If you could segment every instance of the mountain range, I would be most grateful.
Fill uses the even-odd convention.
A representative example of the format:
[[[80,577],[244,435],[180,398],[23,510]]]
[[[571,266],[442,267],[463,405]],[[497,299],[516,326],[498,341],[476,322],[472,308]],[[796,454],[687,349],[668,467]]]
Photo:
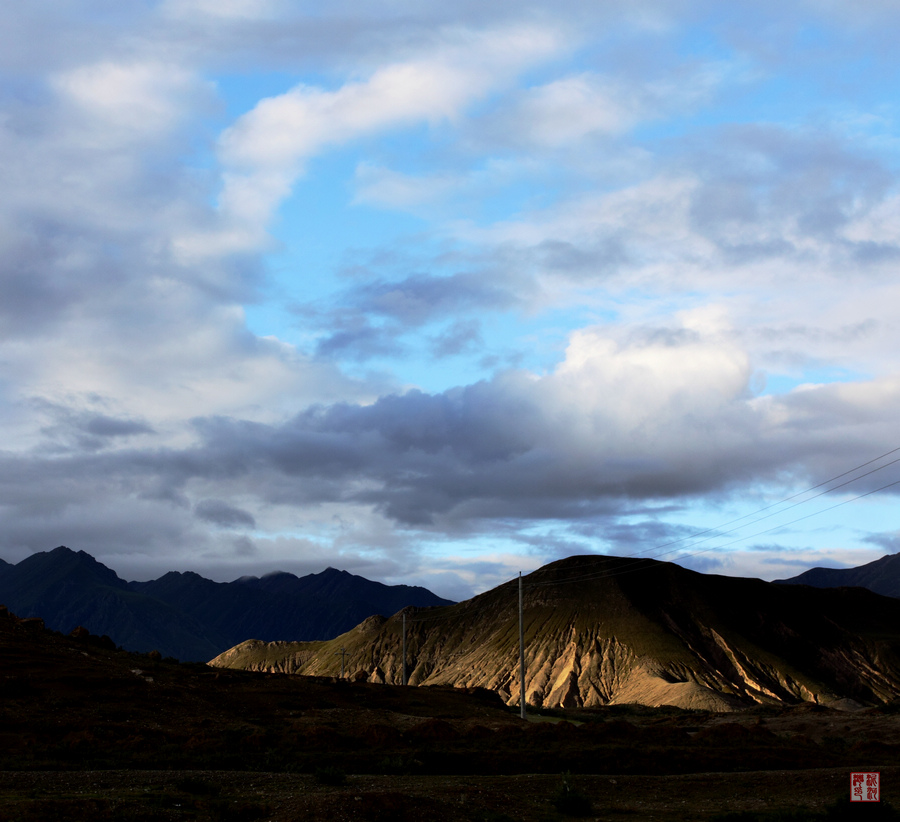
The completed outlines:
[[[390,615],[407,606],[434,606],[451,604],[424,588],[402,585],[390,586],[331,568],[302,577],[280,572],[259,577],[244,577],[229,583],[214,582],[195,573],[170,572],[156,580],[129,583],[87,553],[63,547],[35,554],[14,565],[0,560],[0,602],[21,617],[41,617],[48,628],[66,633],[81,625],[94,634],[108,636],[118,645],[135,652],[155,651],[185,661],[206,661],[249,636],[269,640],[296,639],[321,640],[337,636],[371,615]]]
[[[760,580],[701,574],[664,562],[583,555],[552,563],[524,577],[524,616],[527,701],[532,705],[574,707],[634,703],[714,710],[733,710],[757,704],[813,703],[852,706],[890,702],[900,697],[900,601],[859,588],[820,589],[803,585],[778,585]],[[406,608],[409,684],[482,687],[497,691],[510,704],[518,703],[518,582],[513,580],[465,602],[437,608]],[[343,657],[351,672],[370,681],[401,682],[402,613],[389,618],[373,617],[332,641],[304,643],[245,641],[211,661],[213,666],[316,675],[338,675]]]
[[[891,554],[867,564],[853,568],[833,569],[817,567],[804,572],[797,576],[787,579],[774,581],[780,584],[791,584],[808,585],[821,588],[831,588],[851,586],[863,587],[882,595],[900,598],[900,554]]]

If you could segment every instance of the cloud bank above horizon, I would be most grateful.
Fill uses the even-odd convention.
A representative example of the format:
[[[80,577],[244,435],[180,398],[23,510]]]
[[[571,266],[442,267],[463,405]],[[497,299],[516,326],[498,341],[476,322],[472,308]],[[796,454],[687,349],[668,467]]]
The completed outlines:
[[[279,569],[303,573],[333,566],[385,581],[422,584],[457,600],[566,554],[639,552],[722,573],[785,577],[815,565],[857,565],[900,548],[894,507],[900,468],[891,466],[778,516],[768,507],[899,447],[900,170],[896,96],[898,60],[887,35],[900,21],[893,4],[803,0],[784,3],[636,2],[623,7],[590,3],[332,3],[324,10],[284,0],[166,0],[133,4],[40,0],[0,10],[0,428],[0,558],[11,561],[64,544],[90,553],[129,579],[191,569],[222,580]]]

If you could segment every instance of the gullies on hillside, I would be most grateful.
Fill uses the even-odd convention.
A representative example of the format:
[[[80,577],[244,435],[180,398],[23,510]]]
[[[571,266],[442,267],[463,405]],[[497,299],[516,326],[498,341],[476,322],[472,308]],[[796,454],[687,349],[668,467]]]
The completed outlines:
[[[696,573],[670,563],[593,556],[575,557],[548,565],[525,578],[526,698],[532,706],[575,707],[630,703],[726,711],[757,704],[817,703],[848,707],[889,702],[900,696],[900,602],[860,589],[823,590]],[[495,689],[511,705],[519,700],[517,581],[513,580],[473,599],[449,607],[407,610],[407,661],[410,685],[449,685]],[[375,682],[401,682],[402,611],[390,618],[373,617],[332,641],[303,643],[246,641],[212,660],[213,666],[310,675],[339,675],[343,648],[346,673]]]

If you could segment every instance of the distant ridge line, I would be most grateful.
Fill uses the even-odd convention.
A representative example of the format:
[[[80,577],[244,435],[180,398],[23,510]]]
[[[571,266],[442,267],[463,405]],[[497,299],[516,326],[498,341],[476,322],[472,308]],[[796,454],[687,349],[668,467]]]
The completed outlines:
[[[250,636],[269,640],[326,639],[339,635],[373,614],[390,615],[408,605],[426,606],[452,604],[424,588],[406,585],[392,586],[332,568],[302,577],[280,571],[260,577],[245,577],[226,583],[214,582],[192,571],[171,571],[152,581],[127,582],[86,552],[60,546],[52,551],[36,553],[15,565],[0,564],[0,602],[24,617],[43,617],[48,628],[66,633],[79,625],[98,635],[108,634],[116,644],[133,651],[154,651],[183,660],[205,661]]]

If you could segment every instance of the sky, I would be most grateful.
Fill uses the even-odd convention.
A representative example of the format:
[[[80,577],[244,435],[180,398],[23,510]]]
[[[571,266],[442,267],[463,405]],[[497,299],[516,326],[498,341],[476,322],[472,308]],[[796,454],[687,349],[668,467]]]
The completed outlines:
[[[191,570],[221,581],[282,570],[304,575],[332,566],[385,582],[424,585],[459,600],[561,557],[592,553],[657,557],[711,573],[784,579],[813,566],[849,567],[899,551],[900,435],[900,255],[899,6],[887,0],[685,0],[461,2],[232,0],[36,0],[0,6],[0,558],[12,563],[61,545],[88,552],[129,580]]]

